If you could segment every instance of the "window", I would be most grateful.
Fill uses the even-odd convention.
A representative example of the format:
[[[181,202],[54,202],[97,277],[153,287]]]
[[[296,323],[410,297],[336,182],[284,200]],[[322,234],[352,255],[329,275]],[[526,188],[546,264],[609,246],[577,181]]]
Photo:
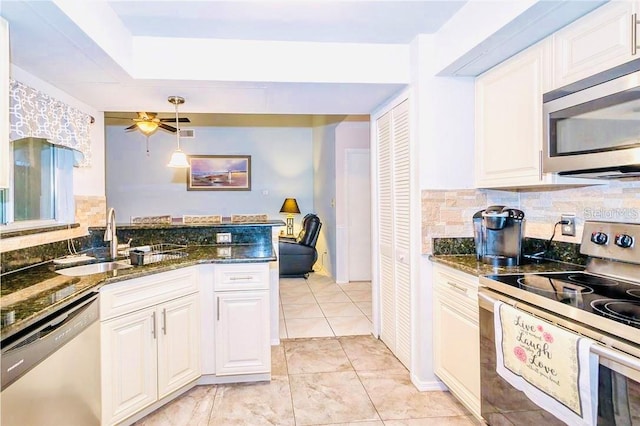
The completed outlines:
[[[72,223],[74,218],[73,187],[72,179],[74,160],[73,150],[51,144],[44,139],[34,138],[26,138],[13,141],[12,154],[11,187],[2,191],[0,198],[1,205],[0,218],[4,227],[19,228],[25,228],[60,223]]]

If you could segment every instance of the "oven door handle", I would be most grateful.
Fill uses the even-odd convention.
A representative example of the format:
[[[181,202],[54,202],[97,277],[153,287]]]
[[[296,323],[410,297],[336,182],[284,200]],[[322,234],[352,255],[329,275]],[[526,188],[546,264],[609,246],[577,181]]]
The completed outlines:
[[[640,360],[624,353],[602,345],[602,342],[597,342],[598,341],[590,337],[586,337],[597,343],[591,347],[591,352],[611,361],[615,362],[637,371],[640,371]],[[491,310],[493,313],[493,307],[497,301],[501,301],[514,307],[514,308],[518,308],[518,303],[512,299],[498,300],[484,293],[481,289],[478,293],[478,297],[491,305]],[[550,318],[540,318],[553,322]],[[558,324],[559,327],[566,329],[567,328]],[[580,334],[575,331],[568,330],[576,334]],[[601,337],[605,340],[605,335]],[[538,315],[534,314],[535,315],[541,317]]]

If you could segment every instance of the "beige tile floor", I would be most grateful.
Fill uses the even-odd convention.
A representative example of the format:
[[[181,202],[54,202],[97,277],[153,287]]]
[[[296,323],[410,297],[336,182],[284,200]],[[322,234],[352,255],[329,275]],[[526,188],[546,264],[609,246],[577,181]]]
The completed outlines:
[[[382,342],[370,336],[356,336],[296,339],[286,339],[278,346],[272,347],[272,381],[251,384],[231,384],[212,386],[199,386],[139,421],[137,426],[230,425],[264,425],[403,426],[433,425],[464,426],[479,424],[459,402],[447,392],[420,392],[411,384],[408,372]]]
[[[319,272],[309,274],[308,279],[298,278],[280,278],[280,338],[328,337],[333,336],[366,335],[371,334],[371,282],[352,282],[345,284],[337,284],[330,277]]]

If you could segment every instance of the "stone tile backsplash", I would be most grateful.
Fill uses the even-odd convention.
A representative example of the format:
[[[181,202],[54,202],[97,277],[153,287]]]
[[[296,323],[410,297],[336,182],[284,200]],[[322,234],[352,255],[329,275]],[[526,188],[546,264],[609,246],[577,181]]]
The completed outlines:
[[[106,219],[106,214],[107,210],[106,203],[106,197],[102,196],[75,196],[76,208],[76,221],[87,227],[96,226],[104,226]]]
[[[422,254],[433,253],[433,238],[452,237],[473,237],[472,218],[474,213],[491,205],[504,205],[521,209],[525,212],[525,237],[546,240],[550,238],[555,224],[559,220],[562,213],[576,213],[577,236],[573,237],[561,236],[559,228],[553,240],[579,244],[581,237],[584,220],[598,220],[640,223],[640,182],[611,181],[600,185],[561,189],[552,188],[521,191],[520,192],[476,189],[444,190],[422,190]]]

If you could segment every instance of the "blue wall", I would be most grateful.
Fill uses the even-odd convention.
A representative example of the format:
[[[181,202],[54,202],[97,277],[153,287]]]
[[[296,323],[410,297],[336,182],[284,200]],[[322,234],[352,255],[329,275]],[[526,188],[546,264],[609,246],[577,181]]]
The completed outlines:
[[[296,197],[303,215],[313,211],[313,145],[312,128],[295,126],[263,127],[253,126],[249,125],[240,127],[188,127],[195,129],[195,139],[181,139],[181,148],[189,155],[219,155],[232,154],[252,156],[252,191],[186,191],[186,171],[165,167],[177,144],[175,135],[159,130],[149,137],[149,154],[147,154],[145,136],[138,131],[124,132],[124,126],[106,126],[105,148],[106,152],[106,193],[108,206],[116,209],[118,223],[130,222],[130,216],[169,215],[180,217],[184,214],[219,214],[226,216],[237,214],[268,213],[271,219],[282,219],[279,210],[285,197]],[[296,218],[296,224],[301,220],[301,216]]]

